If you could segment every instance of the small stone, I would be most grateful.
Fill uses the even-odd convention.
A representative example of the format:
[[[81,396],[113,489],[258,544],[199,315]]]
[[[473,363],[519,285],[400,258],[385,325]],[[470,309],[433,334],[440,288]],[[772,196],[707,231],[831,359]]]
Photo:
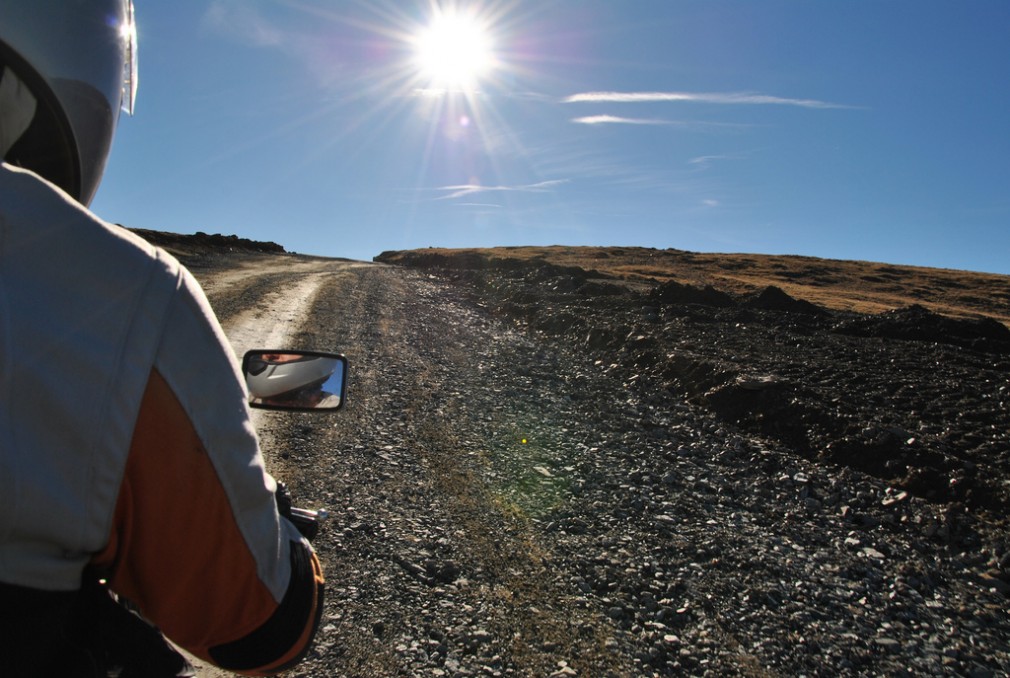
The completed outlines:
[[[861,552],[868,557],[875,560],[885,560],[885,555],[879,551],[871,547],[864,547]]]

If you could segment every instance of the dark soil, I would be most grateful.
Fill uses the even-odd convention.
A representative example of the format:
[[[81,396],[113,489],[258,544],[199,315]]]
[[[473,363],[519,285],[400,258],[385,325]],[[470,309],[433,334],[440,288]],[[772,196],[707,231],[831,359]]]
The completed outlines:
[[[941,316],[915,304],[874,316],[834,311],[792,297],[773,285],[746,296],[673,282],[634,287],[594,271],[536,261],[494,259],[470,252],[456,259],[416,252],[386,254],[377,258],[434,271],[466,287],[497,316],[506,318],[536,336],[579,346],[603,361],[619,364],[634,379],[689,398],[741,430],[782,443],[798,455],[860,470],[931,502],[963,504],[967,508],[1005,513],[1010,501],[1010,329],[991,318],[964,319]]]
[[[251,253],[278,254],[286,253],[284,247],[274,242],[257,241],[233,235],[211,234],[200,232],[193,234],[181,234],[135,228],[130,230],[151,243],[165,249],[183,261],[191,268],[208,259],[215,259],[231,254]]]

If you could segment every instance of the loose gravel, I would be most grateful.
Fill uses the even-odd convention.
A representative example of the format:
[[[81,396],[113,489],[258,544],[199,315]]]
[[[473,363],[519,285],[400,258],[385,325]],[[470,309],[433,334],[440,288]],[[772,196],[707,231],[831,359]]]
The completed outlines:
[[[1010,634],[1004,573],[1010,562],[1000,517],[963,503],[933,501],[877,475],[799,449],[773,430],[734,420],[701,393],[673,387],[641,357],[655,332],[637,332],[621,345],[607,345],[618,317],[609,317],[601,343],[594,343],[574,311],[551,324],[517,306],[514,296],[488,296],[469,282],[393,267],[318,261],[312,270],[326,273],[311,311],[290,334],[301,348],[343,351],[351,362],[348,406],[334,416],[267,413],[262,426],[269,468],[290,485],[298,504],[329,510],[331,518],[315,542],[328,576],[328,600],[314,650],[291,676],[586,676],[1005,675],[1010,669]],[[268,287],[244,276],[218,285],[239,259],[226,257],[194,269],[225,322],[286,282],[273,274]],[[680,322],[661,303],[639,304],[630,310],[651,327]],[[740,383],[744,390],[766,391],[765,370]],[[265,329],[275,320],[265,311]]]

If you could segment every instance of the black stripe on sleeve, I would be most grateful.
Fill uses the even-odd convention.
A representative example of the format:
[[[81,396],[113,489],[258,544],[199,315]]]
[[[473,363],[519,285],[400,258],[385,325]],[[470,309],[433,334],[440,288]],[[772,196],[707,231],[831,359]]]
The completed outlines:
[[[300,662],[311,646],[311,638],[316,634],[323,607],[323,584],[316,584],[309,548],[299,542],[291,542],[291,579],[284,597],[274,614],[260,627],[241,639],[210,648],[211,659],[222,668],[238,671],[249,671],[271,665],[293,648],[301,637],[308,623],[313,624],[310,639],[292,661],[272,670],[279,672]]]

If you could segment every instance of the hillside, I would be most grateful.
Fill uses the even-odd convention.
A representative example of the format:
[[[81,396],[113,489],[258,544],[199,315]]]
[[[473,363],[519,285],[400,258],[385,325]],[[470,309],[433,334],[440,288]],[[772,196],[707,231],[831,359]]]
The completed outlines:
[[[879,313],[903,306],[917,304],[937,313],[961,317],[988,316],[1010,326],[1010,276],[942,269],[781,255],[727,254],[705,254],[672,249],[662,250],[632,247],[554,247],[509,247],[451,250],[436,248],[379,254],[375,261],[432,266],[444,259],[447,266],[469,265],[469,261],[483,260],[482,266],[490,268],[547,263],[557,266],[581,268],[593,277],[605,278],[632,286],[639,284],[649,286],[671,281],[698,287],[709,286],[731,294],[745,295],[774,285],[795,298],[805,300],[828,309],[864,313]]]
[[[782,442],[798,455],[858,468],[930,500],[958,500],[1003,511],[1010,506],[1007,488],[1010,423],[1010,329],[997,320],[1010,321],[1010,277],[795,257],[750,255],[709,255],[630,248],[581,248],[555,247],[476,250],[423,250],[383,253],[376,260],[439,272],[469,288],[494,312],[547,339],[567,341],[665,391],[684,395],[741,429]]]
[[[814,303],[761,281],[746,289],[586,268],[570,259],[427,250],[381,256],[402,265],[367,264],[228,246],[217,250],[206,240],[168,245],[195,271],[236,350],[261,345],[340,350],[351,362],[347,407],[332,418],[264,413],[256,421],[270,470],[289,484],[299,505],[328,508],[331,517],[315,542],[329,580],[326,607],[314,649],[292,676],[581,676],[1006,675],[1010,668],[1010,542],[1006,515],[1010,502],[1010,329],[973,311],[946,316],[904,297],[887,312],[867,314]]]

